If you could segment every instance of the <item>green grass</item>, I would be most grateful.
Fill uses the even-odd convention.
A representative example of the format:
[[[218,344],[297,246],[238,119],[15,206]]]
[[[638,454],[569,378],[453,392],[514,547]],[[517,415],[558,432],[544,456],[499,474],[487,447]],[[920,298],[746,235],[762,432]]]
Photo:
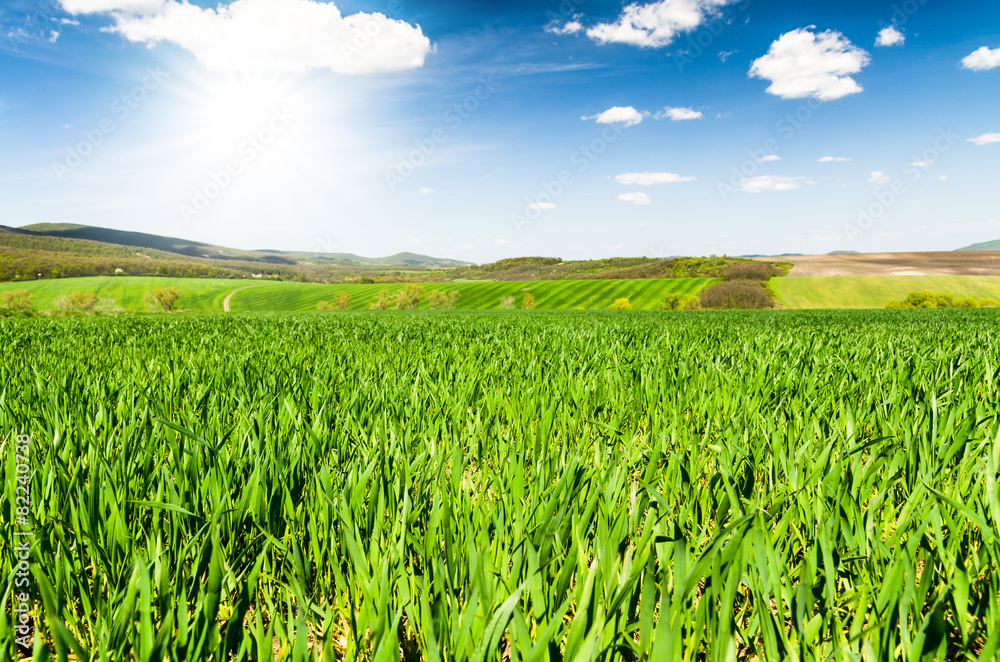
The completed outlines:
[[[997,311],[519,313],[222,315],[1,319],[0,459],[4,462],[0,554],[0,648],[12,651],[11,603],[16,496],[14,434],[31,434],[31,590],[38,607],[38,660],[271,660],[275,643],[281,660],[595,661],[876,660],[994,660],[1000,647],[1000,388]]]
[[[792,277],[772,279],[770,286],[781,304],[790,309],[862,309],[883,308],[891,300],[902,300],[910,293],[924,290],[952,294],[957,297],[992,298],[1000,299],[1000,277],[972,276],[841,276],[835,277]]]
[[[147,310],[143,297],[157,287],[177,287],[181,292],[181,298],[178,305],[179,309],[190,311],[221,311],[224,298],[233,290],[248,285],[246,280],[232,279],[197,279],[142,277],[89,277],[79,278],[29,281],[21,283],[0,283],[0,291],[24,289],[33,294],[35,307],[40,310],[51,309],[53,299],[77,291],[91,291],[101,298],[112,298],[126,311],[140,311]]]
[[[713,281],[708,279],[644,279],[640,280],[586,280],[515,282],[476,282],[423,284],[425,294],[437,288],[444,292],[458,290],[461,294],[456,307],[461,310],[480,310],[499,309],[501,299],[506,296],[515,296],[516,306],[520,309],[524,292],[531,292],[535,298],[537,309],[563,310],[580,308],[592,310],[607,309],[618,298],[627,297],[635,310],[655,310],[668,293],[696,294]],[[349,292],[352,297],[351,310],[367,310],[379,290],[386,289],[393,293],[402,288],[400,284],[352,285],[326,285],[287,283],[264,283],[234,295],[231,304],[232,311],[259,311],[302,312],[315,310],[319,301],[332,302],[338,292]],[[420,308],[428,309],[426,298]]]
[[[302,312],[315,310],[320,300],[331,302],[338,292],[349,292],[352,296],[352,310],[366,310],[379,290],[388,289],[391,293],[402,288],[402,284],[356,285],[329,285],[283,282],[264,282],[245,279],[188,279],[166,278],[95,277],[87,278],[47,280],[0,284],[0,290],[26,289],[34,295],[36,309],[50,309],[54,298],[76,291],[93,291],[101,298],[113,298],[126,312],[147,310],[144,300],[146,294],[156,287],[177,287],[181,292],[179,309],[189,311],[221,311],[226,295],[243,288],[250,288],[233,295],[231,311],[278,312]],[[480,282],[423,284],[425,294],[434,289],[462,292],[456,308],[468,310],[497,309],[503,296],[516,296],[516,306],[520,307],[524,291],[534,294],[538,309],[606,309],[619,297],[629,298],[635,310],[654,310],[668,293],[696,294],[713,281],[706,279],[646,279],[605,281],[591,280],[524,282]],[[425,299],[420,307],[429,308]]]

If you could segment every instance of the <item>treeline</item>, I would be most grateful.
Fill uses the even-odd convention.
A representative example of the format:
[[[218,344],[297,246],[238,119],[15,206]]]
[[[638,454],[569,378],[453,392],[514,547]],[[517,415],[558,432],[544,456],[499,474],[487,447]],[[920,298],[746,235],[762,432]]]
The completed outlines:
[[[1000,307],[1000,301],[993,298],[956,297],[951,294],[943,293],[939,294],[928,290],[910,293],[903,301],[892,300],[886,305],[886,309],[947,308],[995,308]]]
[[[485,279],[509,281],[531,280],[592,279],[623,280],[628,279],[679,278],[725,278],[732,267],[747,265],[752,269],[756,265],[763,265],[776,275],[784,275],[791,269],[791,264],[761,262],[748,259],[723,256],[706,257],[686,257],[661,259],[647,258],[616,258],[601,260],[577,261],[564,261],[559,258],[531,257],[507,259],[488,264],[446,270],[441,273],[455,279]]]

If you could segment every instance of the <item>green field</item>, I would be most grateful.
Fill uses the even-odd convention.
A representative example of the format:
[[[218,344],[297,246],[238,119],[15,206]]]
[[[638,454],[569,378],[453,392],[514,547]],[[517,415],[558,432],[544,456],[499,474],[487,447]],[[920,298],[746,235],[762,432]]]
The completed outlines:
[[[11,653],[14,582],[26,576],[36,609],[36,658],[68,660],[274,660],[367,660],[508,661],[994,660],[1000,650],[1000,414],[998,310],[621,313],[597,312],[130,316],[115,318],[0,318],[3,487],[0,650]],[[14,533],[31,533],[27,574],[18,575]],[[19,455],[15,434],[31,435],[30,451]],[[31,507],[18,503],[18,487],[30,487]]]
[[[50,310],[54,299],[76,291],[91,291],[101,298],[111,298],[126,311],[143,311],[148,309],[143,298],[156,287],[177,287],[183,293],[178,308],[190,311],[222,311],[224,298],[233,290],[248,285],[246,280],[214,279],[193,279],[146,277],[88,277],[83,278],[39,280],[20,283],[12,282],[0,283],[0,291],[24,289],[33,294],[35,307],[41,310]]]
[[[770,286],[779,302],[787,308],[796,309],[861,309],[884,308],[890,300],[902,300],[910,293],[924,290],[952,294],[957,297],[992,298],[1000,299],[1000,277],[978,276],[838,276],[834,277],[792,277],[772,279]]]
[[[54,299],[74,291],[94,291],[99,297],[115,299],[125,311],[147,311],[144,296],[157,287],[177,287],[181,292],[179,309],[187,311],[222,311],[225,297],[237,290],[231,301],[231,311],[276,312],[302,312],[315,310],[320,300],[331,302],[340,291],[352,294],[352,310],[367,310],[375,296],[382,288],[394,292],[402,288],[403,284],[351,285],[330,285],[284,282],[266,282],[242,280],[109,277],[47,280],[0,284],[0,290],[26,289],[34,294],[36,307],[43,310],[51,308]],[[709,279],[638,279],[634,280],[582,280],[523,282],[478,282],[423,284],[425,294],[435,289],[462,292],[457,304],[459,310],[483,310],[500,308],[500,299],[513,295],[519,308],[525,291],[535,295],[537,309],[606,309],[619,297],[629,298],[634,310],[655,310],[668,293],[696,294],[713,281]],[[420,308],[429,308],[425,298]]]
[[[635,310],[655,310],[668,293],[685,294],[696,294],[713,281],[709,279],[638,279],[634,280],[593,280],[477,282],[423,284],[425,294],[437,288],[443,292],[458,290],[461,294],[456,307],[460,310],[480,310],[499,309],[502,297],[513,296],[519,309],[525,292],[532,292],[538,309],[560,310],[581,308],[591,310],[608,309],[617,298],[627,297]],[[393,293],[402,288],[402,284],[350,285],[325,285],[294,283],[262,283],[235,295],[230,303],[232,311],[258,311],[301,312],[315,310],[320,301],[332,302],[338,292],[349,292],[352,297],[351,310],[367,310],[377,293],[384,288]],[[426,298],[421,305],[422,310],[429,308]]]

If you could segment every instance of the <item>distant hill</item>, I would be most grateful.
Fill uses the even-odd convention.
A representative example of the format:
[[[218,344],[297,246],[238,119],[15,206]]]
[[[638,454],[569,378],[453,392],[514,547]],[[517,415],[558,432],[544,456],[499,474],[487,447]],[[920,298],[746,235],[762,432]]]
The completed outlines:
[[[373,266],[385,266],[402,265],[432,268],[470,267],[471,263],[456,260],[437,258],[406,252],[380,258],[370,258],[348,253],[325,253],[267,250],[260,250],[259,253],[290,258],[300,261],[324,261]]]
[[[249,251],[218,246],[179,238],[74,224],[39,223],[15,228],[5,228],[0,225],[0,229],[40,236],[87,240],[116,245],[150,249],[190,257],[218,260],[232,260],[270,264],[294,265],[304,261],[318,261],[339,262],[375,266],[410,266],[436,268],[468,266],[470,263],[409,253],[402,253],[382,258],[368,258],[346,253],[315,253],[268,250]]]
[[[996,240],[994,241],[984,242],[971,245],[957,250],[956,252],[967,251],[1000,251],[1000,240]]]

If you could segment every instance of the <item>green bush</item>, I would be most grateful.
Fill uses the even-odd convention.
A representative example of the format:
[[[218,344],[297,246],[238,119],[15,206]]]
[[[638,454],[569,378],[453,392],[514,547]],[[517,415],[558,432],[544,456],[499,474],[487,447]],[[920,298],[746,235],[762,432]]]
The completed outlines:
[[[627,298],[620,298],[615,300],[615,301],[610,308],[610,310],[631,310],[632,306]]]
[[[704,290],[700,296],[701,307],[715,309],[760,309],[773,308],[775,303],[762,282],[754,280],[734,280],[715,283]]]
[[[701,304],[697,296],[687,294],[668,294],[663,302],[659,305],[659,310],[692,310],[700,308]]]
[[[944,308],[989,308],[1000,307],[1000,302],[994,299],[988,298],[978,300],[972,297],[956,297],[950,293],[938,294],[928,290],[910,293],[903,301],[892,300],[887,303],[885,309]]]

